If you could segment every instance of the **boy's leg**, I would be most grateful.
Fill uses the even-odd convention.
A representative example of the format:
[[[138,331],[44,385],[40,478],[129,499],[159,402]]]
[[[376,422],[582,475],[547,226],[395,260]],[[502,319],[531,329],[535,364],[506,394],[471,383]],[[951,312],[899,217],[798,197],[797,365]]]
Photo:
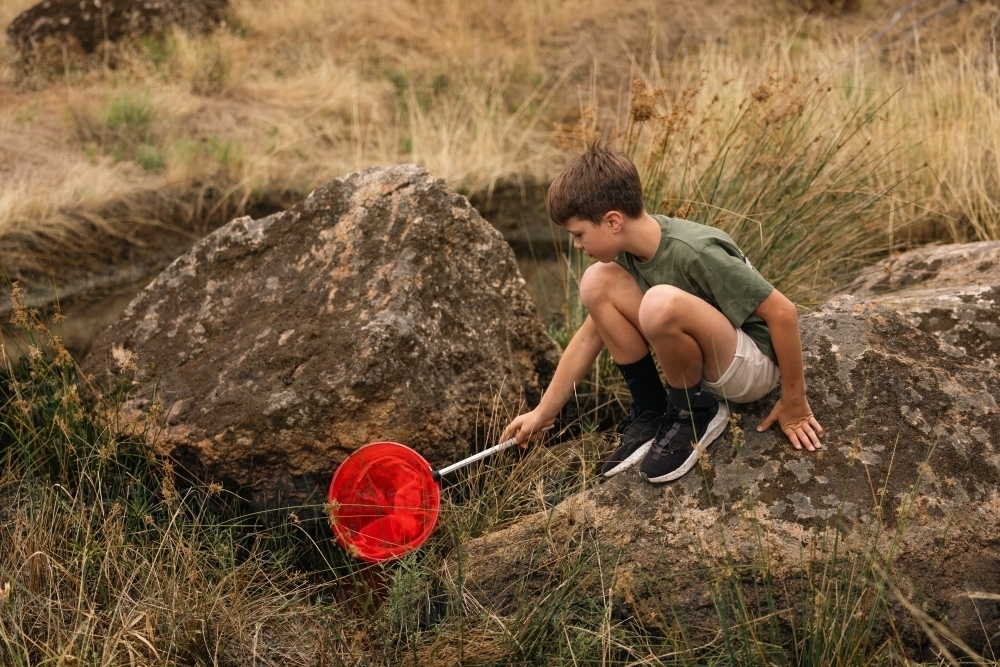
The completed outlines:
[[[653,287],[644,295],[639,311],[640,331],[656,352],[669,386],[677,388],[696,387],[703,378],[714,382],[727,370],[735,355],[737,343],[737,331],[725,315],[705,301],[673,286],[659,285]]]
[[[625,470],[638,462],[648,449],[658,432],[668,407],[667,397],[647,343],[639,330],[639,308],[644,296],[634,278],[619,265],[599,263],[588,268],[580,283],[581,298],[625,380],[633,399],[629,416],[616,430],[620,434],[619,445],[601,467],[601,474],[609,477]]]
[[[644,295],[635,280],[626,270],[617,264],[609,263],[597,263],[587,269],[580,282],[580,294],[582,303],[586,307],[613,359],[619,364],[630,364],[638,361],[649,353],[649,345],[639,329],[639,311]]]
[[[693,466],[701,452],[723,431],[728,420],[728,409],[701,387],[702,380],[715,381],[728,369],[735,356],[738,339],[737,331],[724,315],[702,299],[671,286],[661,285],[651,288],[645,295],[639,309],[640,330],[656,352],[667,379],[672,409],[663,434],[656,439],[640,464],[640,474],[651,482],[664,482],[679,478]]]

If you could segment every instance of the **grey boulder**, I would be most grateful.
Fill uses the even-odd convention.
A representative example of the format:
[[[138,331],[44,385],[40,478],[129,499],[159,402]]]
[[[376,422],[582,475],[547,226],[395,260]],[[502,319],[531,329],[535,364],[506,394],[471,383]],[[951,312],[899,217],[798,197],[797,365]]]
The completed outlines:
[[[922,247],[882,261],[866,269],[845,291],[899,312],[910,324],[941,339],[995,369],[1000,357],[1000,241]]]
[[[558,360],[558,348],[541,326],[508,244],[465,200],[418,166],[406,165],[373,169],[334,180],[291,209],[259,220],[237,218],[208,236],[160,274],[95,343],[82,368],[106,385],[117,382],[134,355],[136,394],[148,402],[155,394],[165,405],[164,429],[155,442],[158,452],[176,459],[200,478],[242,490],[259,508],[321,502],[332,472],[343,459],[366,442],[398,441],[416,448],[437,467],[455,461],[483,442],[484,423],[505,418],[493,406],[537,402]]]
[[[818,581],[836,582],[841,595],[861,600],[872,591],[885,590],[895,628],[882,617],[871,638],[901,635],[908,650],[933,652],[919,623],[939,623],[974,649],[985,651],[1000,644],[1000,416],[1000,376],[912,325],[890,310],[849,297],[839,297],[800,318],[811,408],[826,430],[822,452],[795,451],[777,427],[759,434],[755,428],[771,409],[778,393],[738,409],[731,430],[712,444],[701,465],[673,484],[651,485],[631,470],[516,524],[468,543],[459,557],[465,594],[500,617],[526,596],[556,595],[572,582],[561,579],[568,570],[592,583],[589,596],[612,603],[615,622],[636,622],[674,637],[680,625],[694,645],[718,641],[726,590],[740,589],[748,605],[763,603],[766,576],[785,632],[825,599]],[[869,610],[861,605],[857,617],[866,624]],[[912,608],[932,619],[915,618]]]

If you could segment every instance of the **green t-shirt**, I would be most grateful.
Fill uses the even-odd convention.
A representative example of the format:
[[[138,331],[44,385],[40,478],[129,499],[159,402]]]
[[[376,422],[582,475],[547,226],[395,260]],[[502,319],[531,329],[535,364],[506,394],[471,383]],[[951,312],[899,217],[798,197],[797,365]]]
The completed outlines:
[[[777,363],[768,328],[765,322],[752,312],[775,289],[756,270],[731,238],[721,230],[698,223],[654,214],[662,229],[658,250],[648,262],[640,262],[630,253],[620,253],[614,260],[633,275],[644,293],[653,285],[671,285],[702,299],[721,311],[735,327],[742,329],[765,355]]]

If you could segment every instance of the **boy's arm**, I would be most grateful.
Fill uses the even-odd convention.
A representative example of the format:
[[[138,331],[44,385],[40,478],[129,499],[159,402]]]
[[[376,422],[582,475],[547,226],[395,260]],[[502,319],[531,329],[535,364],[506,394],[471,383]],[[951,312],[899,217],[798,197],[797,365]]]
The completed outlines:
[[[823,433],[823,428],[812,414],[807,400],[797,310],[787,298],[775,289],[753,312],[767,323],[778,362],[782,383],[782,394],[770,413],[757,428],[758,432],[765,430],[777,421],[795,448],[800,450],[803,446],[811,452],[821,447],[820,438]]]
[[[522,447],[527,445],[528,440],[540,437],[542,428],[552,425],[562,408],[574,394],[575,384],[583,378],[594,363],[604,344],[592,319],[589,315],[574,335],[561,357],[553,377],[538,406],[530,412],[517,416],[504,430],[501,437],[502,441],[514,436]]]

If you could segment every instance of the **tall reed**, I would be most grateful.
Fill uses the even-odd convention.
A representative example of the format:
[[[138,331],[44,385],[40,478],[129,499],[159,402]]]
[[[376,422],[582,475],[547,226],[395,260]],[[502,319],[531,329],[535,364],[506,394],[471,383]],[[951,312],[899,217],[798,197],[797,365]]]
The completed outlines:
[[[870,137],[887,100],[858,93],[845,104],[837,103],[831,86],[818,78],[806,81],[773,73],[756,84],[698,80],[677,91],[635,80],[623,139],[627,151],[633,156],[643,178],[647,209],[716,226],[731,234],[761,273],[794,301],[805,303],[820,300],[849,278],[852,271],[893,249],[887,222],[894,203],[889,197],[899,185],[886,168],[894,148],[873,143]]]

